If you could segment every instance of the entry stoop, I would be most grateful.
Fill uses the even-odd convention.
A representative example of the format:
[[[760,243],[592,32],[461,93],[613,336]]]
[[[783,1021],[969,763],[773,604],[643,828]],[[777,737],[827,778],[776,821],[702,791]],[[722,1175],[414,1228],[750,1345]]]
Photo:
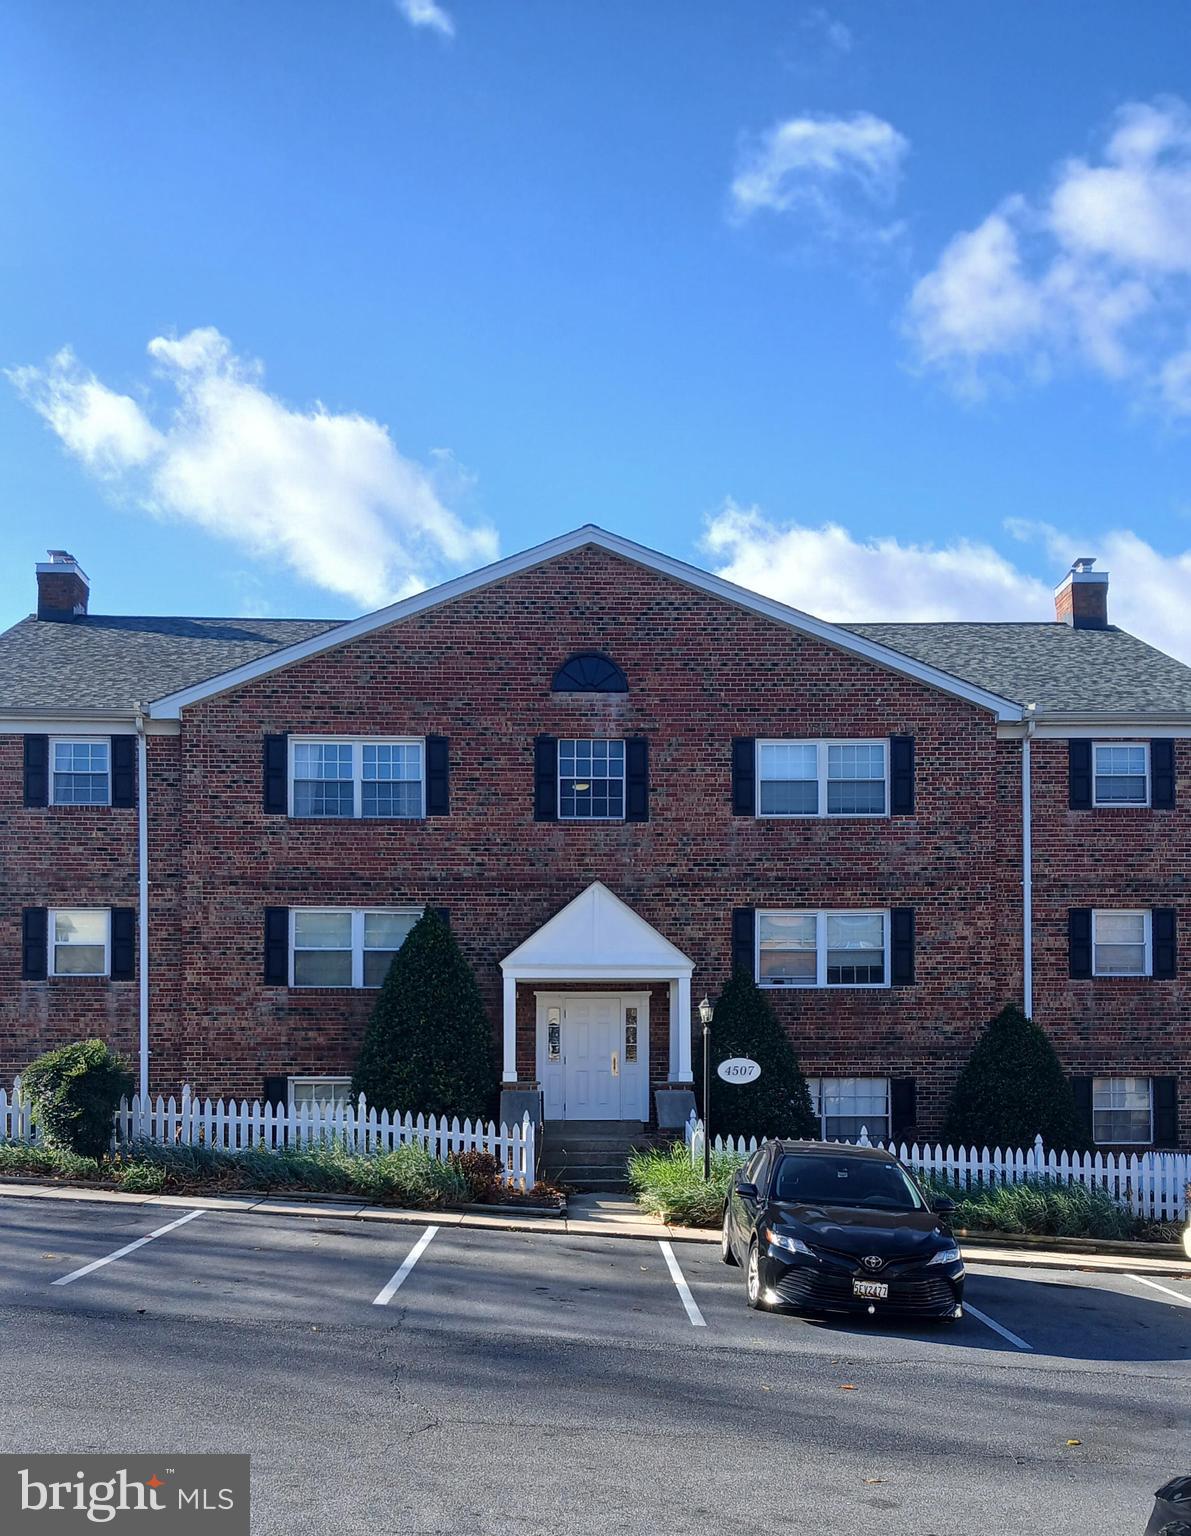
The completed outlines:
[[[643,1123],[638,1121],[570,1121],[548,1120],[544,1122],[538,1172],[543,1179],[585,1192],[620,1192],[628,1189],[627,1160],[631,1150],[649,1147],[651,1142]]]

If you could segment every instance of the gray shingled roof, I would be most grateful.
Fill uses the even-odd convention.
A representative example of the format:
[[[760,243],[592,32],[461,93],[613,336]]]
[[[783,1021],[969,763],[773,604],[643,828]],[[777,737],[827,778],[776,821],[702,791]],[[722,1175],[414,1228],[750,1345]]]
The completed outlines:
[[[342,620],[88,616],[69,622],[47,622],[28,617],[0,636],[0,709],[10,711],[59,709],[128,712],[135,701],[148,702],[333,628]],[[1008,699],[1037,705],[1039,711],[1191,712],[1191,669],[1120,629],[1079,630],[1053,623],[864,623],[839,626]]]
[[[127,713],[135,702],[148,702],[340,625],[341,620],[306,620],[108,616],[90,615],[67,622],[40,621],[30,616],[0,635],[0,710],[93,710]]]
[[[1099,712],[1191,711],[1191,668],[1112,625],[1104,630],[1075,629],[1058,622],[985,623],[977,622],[940,622],[936,623],[870,623],[841,625],[857,635],[877,642],[1021,704],[1035,703],[1039,712]]]

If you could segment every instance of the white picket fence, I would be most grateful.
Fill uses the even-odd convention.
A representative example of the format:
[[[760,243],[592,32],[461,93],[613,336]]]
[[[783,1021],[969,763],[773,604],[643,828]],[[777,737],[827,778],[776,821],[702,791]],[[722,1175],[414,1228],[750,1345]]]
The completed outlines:
[[[1153,1151],[1141,1154],[1086,1153],[1046,1150],[1040,1135],[1030,1149],[982,1149],[923,1144],[889,1143],[886,1148],[909,1168],[922,1175],[938,1174],[965,1189],[1037,1179],[1102,1188],[1141,1217],[1157,1221],[1180,1221],[1188,1216],[1188,1187],[1191,1182],[1191,1153]],[[758,1149],[758,1139],[714,1137],[712,1154],[726,1154],[741,1162]],[[703,1123],[692,1114],[684,1133],[694,1166],[702,1166],[705,1140]],[[887,1145],[869,1140],[866,1126],[861,1129],[856,1145]]]
[[[528,1116],[512,1127],[476,1120],[394,1113],[369,1107],[363,1095],[355,1102],[290,1107],[245,1100],[200,1100],[185,1087],[179,1097],[122,1100],[114,1118],[114,1145],[142,1141],[166,1145],[200,1145],[227,1151],[299,1149],[337,1142],[352,1153],[377,1154],[416,1142],[441,1161],[451,1153],[477,1150],[493,1154],[503,1166],[507,1183],[520,1190],[532,1189],[536,1176],[536,1131]],[[18,1078],[11,1096],[0,1088],[0,1139],[36,1143],[38,1132],[27,1103],[21,1098]]]

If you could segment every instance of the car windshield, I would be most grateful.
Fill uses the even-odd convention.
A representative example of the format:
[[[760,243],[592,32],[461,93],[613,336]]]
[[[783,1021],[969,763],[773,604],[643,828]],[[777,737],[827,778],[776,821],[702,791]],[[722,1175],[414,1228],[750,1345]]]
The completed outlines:
[[[897,1163],[869,1158],[795,1155],[784,1156],[778,1167],[770,1195],[773,1200],[790,1203],[856,1207],[903,1211],[921,1211],[927,1207],[915,1187]]]

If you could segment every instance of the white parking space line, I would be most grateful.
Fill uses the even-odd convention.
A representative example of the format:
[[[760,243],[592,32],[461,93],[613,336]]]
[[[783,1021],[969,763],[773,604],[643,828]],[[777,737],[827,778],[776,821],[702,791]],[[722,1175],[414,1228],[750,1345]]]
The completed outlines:
[[[1128,1274],[1129,1278],[1157,1290],[1187,1306],[1191,1306],[1191,1296],[1175,1291],[1144,1276],[1136,1274]]]
[[[1004,1338],[1020,1351],[1033,1352],[1030,1344],[973,1305],[965,1298],[963,1305],[965,1313],[970,1314],[986,1326]]]
[[[399,1268],[374,1299],[373,1306],[385,1306],[404,1282],[439,1229],[437,1226],[429,1226],[411,1250]]]
[[[670,1275],[682,1301],[692,1327],[705,1327],[706,1323],[678,1263],[670,1243],[664,1240],[659,1240],[659,1246],[666,1261]]]
[[[63,1286],[81,1278],[133,1252],[154,1240],[204,1214],[204,1210],[194,1210],[111,1253],[51,1282],[54,1286]]]

